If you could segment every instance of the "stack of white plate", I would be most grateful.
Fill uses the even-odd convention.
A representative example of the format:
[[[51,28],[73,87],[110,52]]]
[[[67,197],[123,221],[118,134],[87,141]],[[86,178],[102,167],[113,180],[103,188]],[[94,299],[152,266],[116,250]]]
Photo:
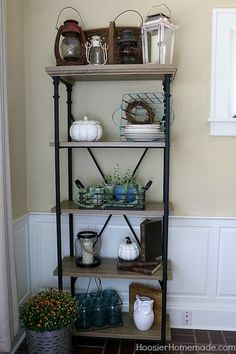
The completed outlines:
[[[123,135],[127,140],[132,141],[152,141],[163,140],[164,138],[164,134],[160,129],[160,124],[129,124],[131,125],[126,125],[126,126],[123,131]]]

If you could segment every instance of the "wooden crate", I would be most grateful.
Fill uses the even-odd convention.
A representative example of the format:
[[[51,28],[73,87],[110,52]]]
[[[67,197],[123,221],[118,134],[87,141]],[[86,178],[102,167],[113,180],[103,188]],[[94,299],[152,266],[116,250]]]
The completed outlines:
[[[138,46],[140,49],[140,53],[138,57],[137,56],[137,60],[136,64],[141,64],[143,63],[142,56],[141,33],[141,28],[139,27],[133,27],[129,26],[123,27],[117,27],[115,26],[115,22],[111,21],[109,27],[107,28],[99,28],[87,30],[85,32],[87,40],[90,41],[91,37],[94,35],[100,35],[103,40],[103,44],[105,41],[108,45],[108,60],[107,64],[120,64],[117,45],[116,43],[117,39],[121,34],[124,30],[132,30],[138,42]]]
[[[160,289],[146,285],[136,283],[132,283],[129,287],[129,312],[133,317],[133,309],[135,298],[136,300],[136,295],[142,296],[146,296],[154,300],[154,304],[153,308],[154,312],[154,323],[158,325],[161,325],[162,310],[162,293],[161,289]]]

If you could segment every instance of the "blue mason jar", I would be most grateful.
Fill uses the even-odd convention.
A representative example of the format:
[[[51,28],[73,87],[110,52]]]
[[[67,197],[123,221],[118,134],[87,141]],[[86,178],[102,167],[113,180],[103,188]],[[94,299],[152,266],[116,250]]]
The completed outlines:
[[[77,319],[76,323],[76,327],[79,331],[79,329],[83,329],[85,330],[91,328],[93,324],[93,304],[92,300],[88,297],[84,297],[84,299],[82,295],[79,299],[79,295],[75,297],[78,298],[80,306],[81,306],[78,319]]]
[[[136,192],[137,192],[135,187],[130,185],[126,186],[127,185],[118,185],[118,184],[114,186],[114,196],[115,200],[120,201],[128,202],[129,203],[134,201],[135,199]]]
[[[106,325],[106,304],[105,300],[103,296],[99,296],[101,297],[95,297],[94,301],[93,302],[93,323],[94,327],[98,328],[103,327]]]
[[[111,326],[113,325],[114,326],[118,325],[122,323],[122,304],[118,297],[116,296],[108,298],[106,310],[107,318],[107,324]]]

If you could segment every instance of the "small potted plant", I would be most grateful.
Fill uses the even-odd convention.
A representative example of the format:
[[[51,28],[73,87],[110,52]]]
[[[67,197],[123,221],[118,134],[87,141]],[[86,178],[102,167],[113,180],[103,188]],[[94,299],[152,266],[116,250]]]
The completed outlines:
[[[129,203],[134,201],[135,200],[135,196],[137,193],[139,189],[139,184],[137,181],[137,175],[136,173],[133,175],[130,170],[126,171],[121,177],[119,170],[119,165],[117,164],[115,168],[113,176],[114,186],[114,198],[119,201],[121,200]]]
[[[19,313],[20,323],[26,330],[26,336],[29,353],[72,354],[72,344],[71,327],[75,322],[79,314],[79,303],[77,299],[73,298],[69,292],[61,291],[54,289],[48,289],[40,292],[28,299],[20,308]]]

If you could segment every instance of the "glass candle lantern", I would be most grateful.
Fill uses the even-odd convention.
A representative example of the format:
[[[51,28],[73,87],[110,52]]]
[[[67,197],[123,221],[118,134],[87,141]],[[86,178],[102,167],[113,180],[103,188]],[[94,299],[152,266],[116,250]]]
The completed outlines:
[[[173,64],[174,43],[175,33],[177,26],[173,25],[170,21],[170,17],[162,13],[157,12],[147,16],[146,20],[143,24],[142,29],[142,44],[143,62],[146,64],[150,63],[165,64]],[[164,6],[170,11],[166,5]]]
[[[107,60],[107,55],[108,45],[105,43],[102,45],[101,37],[97,35],[93,35],[90,43],[86,42],[85,46],[86,48],[86,59],[89,64],[102,64],[102,65],[106,64]]]
[[[76,238],[75,245],[75,254],[76,264],[81,267],[95,267],[99,265],[100,263],[99,253],[100,247],[100,239],[99,235],[95,232],[91,231],[83,231],[78,233]]]

